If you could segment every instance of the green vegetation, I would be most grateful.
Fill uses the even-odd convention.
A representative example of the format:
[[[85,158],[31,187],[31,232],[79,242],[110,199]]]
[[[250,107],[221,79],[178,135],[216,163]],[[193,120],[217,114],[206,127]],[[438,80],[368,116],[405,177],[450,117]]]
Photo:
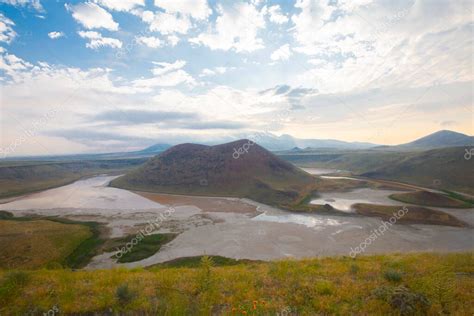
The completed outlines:
[[[178,235],[174,234],[154,234],[150,235],[140,235],[140,238],[136,235],[132,235],[122,238],[111,239],[107,243],[107,251],[111,251],[119,249],[124,249],[119,256],[114,256],[119,263],[135,262],[149,257],[158,252],[162,246],[173,240]],[[131,245],[130,250],[127,250],[126,244]],[[132,242],[134,238],[137,242],[133,246]]]
[[[460,227],[467,227],[468,225],[464,222],[449,214],[444,212],[418,206],[406,206],[407,212],[402,216],[397,219],[396,223],[435,225],[442,225]],[[372,216],[379,217],[386,221],[387,221],[402,208],[399,206],[392,206],[358,203],[351,207],[359,214],[366,216]]]
[[[133,301],[137,295],[137,293],[129,288],[128,284],[123,284],[118,287],[117,288],[116,293],[116,297],[118,302],[120,306],[126,305]]]
[[[373,296],[380,300],[387,302],[393,309],[398,311],[400,315],[426,315],[430,309],[431,303],[424,294],[418,293],[412,291],[408,288],[402,285],[397,287],[390,287],[384,286],[377,288],[373,291]]]
[[[200,267],[203,256],[196,256],[192,257],[184,257],[175,259],[162,263],[151,266],[149,269],[156,270],[158,271],[158,268],[195,268]],[[258,261],[243,259],[236,259],[228,258],[220,256],[208,256],[213,263],[213,266],[219,266],[217,267],[226,266],[232,266],[244,264],[248,264],[262,262]]]
[[[389,196],[391,199],[406,203],[418,205],[438,207],[457,208],[469,208],[474,207],[474,205],[465,202],[451,197],[447,195],[426,191],[417,191],[415,192],[397,193]]]
[[[468,204],[471,204],[472,207],[474,207],[474,199],[472,198],[467,197],[464,195],[454,192],[446,190],[443,191],[450,197],[454,199],[456,199],[464,202]]]
[[[0,281],[0,303],[6,304],[12,296],[18,295],[21,290],[30,280],[30,275],[24,271],[19,271],[13,270],[5,273],[3,277]]]
[[[0,247],[0,268],[9,268],[34,269],[46,267],[51,268],[67,267],[72,268],[79,268],[85,266],[93,256],[97,254],[100,247],[104,241],[101,237],[101,225],[95,222],[81,222],[55,217],[14,217],[10,212],[0,211],[0,243],[4,246]]]
[[[402,276],[401,273],[395,270],[389,270],[384,273],[384,275],[385,279],[392,282],[399,282],[402,280]]]
[[[92,233],[90,237],[83,241],[70,255],[66,257],[62,264],[66,267],[75,268],[81,268],[87,265],[92,258],[93,257],[98,254],[99,248],[105,243],[105,239],[103,239],[102,227],[99,223],[95,222],[78,222],[61,219],[60,221],[64,223],[79,223],[84,226],[88,227]]]
[[[104,173],[122,173],[133,167],[143,163],[145,159],[109,159],[111,160],[79,161],[56,161],[52,162],[44,161],[5,161],[0,164],[0,198],[4,198],[11,197],[66,185],[85,177],[91,176]]]
[[[62,263],[81,243],[92,235],[89,229],[85,226],[64,224],[47,220],[30,220],[26,221],[6,220],[0,220],[0,262],[0,268],[10,268],[33,269],[43,267],[49,263],[55,262]]]
[[[274,315],[289,312],[299,315],[437,315],[442,314],[471,315],[474,311],[474,257],[472,253],[446,254],[402,254],[367,256],[325,258],[295,261],[289,260],[216,267],[213,259],[202,259],[199,267],[189,268],[118,269],[89,271],[53,270],[37,270],[24,273],[26,282],[11,281],[25,278],[10,276],[11,271],[0,271],[0,289],[9,288],[0,292],[0,315],[13,315],[45,312],[57,305],[63,314],[192,315]],[[391,268],[404,277],[394,280],[392,275],[387,281],[387,272]]]

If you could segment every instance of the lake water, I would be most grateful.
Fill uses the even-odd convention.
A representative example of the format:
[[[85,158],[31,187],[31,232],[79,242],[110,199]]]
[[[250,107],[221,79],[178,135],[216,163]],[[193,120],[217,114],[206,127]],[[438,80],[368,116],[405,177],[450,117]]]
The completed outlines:
[[[321,205],[328,204],[338,210],[346,212],[352,212],[351,205],[358,203],[366,203],[384,205],[403,205],[402,203],[393,200],[387,197],[394,193],[398,193],[401,191],[383,190],[379,190],[368,188],[361,188],[346,192],[337,192],[321,193],[319,197],[311,200],[310,204]]]
[[[132,192],[107,186],[110,181],[119,176],[98,176],[91,178],[77,181],[71,184],[37,193],[30,194],[24,197],[0,206],[13,210],[36,210],[59,209],[95,209],[121,211],[140,209],[158,209],[163,208],[163,206],[140,196]]]
[[[324,168],[300,168],[303,170],[313,175],[321,175],[339,173],[343,170]]]

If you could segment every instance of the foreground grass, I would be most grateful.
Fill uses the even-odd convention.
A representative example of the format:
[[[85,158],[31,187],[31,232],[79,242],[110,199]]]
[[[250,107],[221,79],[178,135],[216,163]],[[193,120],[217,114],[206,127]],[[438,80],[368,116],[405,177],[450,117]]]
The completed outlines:
[[[441,314],[470,315],[474,312],[474,262],[472,253],[458,254],[419,254],[364,256],[353,259],[346,257],[262,263],[251,263],[222,267],[213,267],[210,259],[203,259],[199,268],[160,268],[127,270],[121,269],[92,271],[44,270],[22,272],[0,271],[0,314],[11,315],[46,312],[55,306],[63,314],[84,314],[88,313],[142,315],[274,315],[278,313],[288,315],[352,315],[437,315]]]
[[[0,268],[13,268],[32,269],[42,267],[52,263],[61,264],[70,255],[86,240],[92,237],[92,233],[85,225],[71,224],[67,224],[46,220],[0,220]]]

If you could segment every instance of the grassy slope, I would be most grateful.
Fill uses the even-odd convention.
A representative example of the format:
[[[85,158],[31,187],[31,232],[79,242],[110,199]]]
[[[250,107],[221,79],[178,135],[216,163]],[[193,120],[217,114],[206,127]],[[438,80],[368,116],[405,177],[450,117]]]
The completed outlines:
[[[42,270],[27,272],[15,277],[7,272],[0,272],[0,315],[25,314],[32,311],[45,312],[57,305],[61,314],[103,312],[157,315],[228,315],[235,314],[272,315],[290,312],[300,315],[351,315],[399,315],[401,306],[398,302],[410,303],[423,296],[429,301],[424,312],[434,316],[443,313],[471,316],[474,311],[474,262],[472,253],[459,254],[419,254],[364,256],[353,259],[346,257],[263,263],[255,263],[213,268],[206,265],[198,269],[182,268],[163,268],[126,270],[122,269],[92,271]],[[23,280],[15,285],[11,279]],[[119,286],[122,290],[116,295]]]
[[[424,191],[418,191],[414,192],[398,193],[388,196],[392,199],[406,203],[418,205],[431,206],[436,207],[459,208],[469,208],[474,207],[474,205],[454,198],[447,195],[432,192]]]
[[[51,263],[61,263],[83,242],[92,236],[91,232],[86,226],[80,225],[71,225],[45,220],[18,221],[10,220],[0,220],[0,268],[14,268],[31,269],[43,267]]]
[[[464,192],[470,194],[474,194],[474,172],[472,172],[472,162],[464,159],[465,147],[454,147],[422,151],[409,152],[367,151],[310,151],[299,153],[279,153],[280,157],[301,166],[327,168],[333,168],[351,171],[356,174],[374,178],[392,180],[416,184],[428,187],[435,187]]]
[[[19,263],[16,267],[23,268],[43,268],[51,264],[57,266],[62,266],[70,268],[81,268],[85,266],[93,256],[97,255],[105,241],[103,238],[104,233],[104,229],[102,225],[96,222],[85,222],[77,221],[56,217],[43,217],[39,216],[29,217],[14,217],[12,213],[4,211],[0,211],[0,222],[4,222],[4,225],[17,228],[17,233],[7,234],[4,237],[10,238],[8,246],[11,246],[11,251],[6,252],[7,247],[0,259],[0,267],[4,267],[6,263],[20,259],[22,255],[32,263],[24,263],[32,266],[24,267]],[[59,249],[51,248],[51,242],[46,239],[55,238],[59,240],[59,244],[64,243],[71,245],[61,256],[48,256],[55,253],[55,251],[65,249]],[[32,248],[35,252],[22,253],[19,258],[16,249],[26,243],[28,246],[26,250]],[[48,223],[48,225],[43,224],[38,229],[30,229],[39,223]],[[81,234],[85,230],[88,234],[82,238],[78,238],[77,233]],[[48,247],[47,251],[42,251],[43,247]],[[32,238],[34,232],[35,238]],[[39,239],[35,236],[38,235]]]
[[[35,162],[31,161],[19,162],[2,162],[0,165],[0,198],[5,198],[38,191],[60,186],[65,185],[78,180],[83,177],[104,173],[124,172],[130,168],[143,163],[144,159],[130,159],[118,160],[104,160],[77,162]]]
[[[443,225],[459,227],[464,227],[468,226],[466,223],[447,213],[418,206],[407,206],[408,212],[396,222],[401,223],[413,224],[413,223],[429,225]],[[389,220],[394,214],[402,208],[399,206],[391,206],[357,203],[352,206],[357,213],[366,216],[373,216],[380,217],[385,220]]]

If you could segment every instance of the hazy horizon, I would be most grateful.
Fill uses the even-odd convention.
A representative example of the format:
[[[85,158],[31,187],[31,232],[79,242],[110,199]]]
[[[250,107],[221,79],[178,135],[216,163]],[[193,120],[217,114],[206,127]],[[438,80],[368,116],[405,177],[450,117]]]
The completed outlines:
[[[351,142],[367,142],[384,145],[402,144],[441,130],[449,130],[473,136],[473,113],[472,4],[468,1],[403,1],[395,3],[366,0],[356,1],[272,1],[256,0],[236,2],[196,0],[175,2],[134,0],[120,1],[103,0],[54,2],[46,1],[0,0],[0,149],[9,156],[70,154],[138,150],[157,143],[214,142],[265,132],[277,135],[287,134],[300,139],[334,139]]]

